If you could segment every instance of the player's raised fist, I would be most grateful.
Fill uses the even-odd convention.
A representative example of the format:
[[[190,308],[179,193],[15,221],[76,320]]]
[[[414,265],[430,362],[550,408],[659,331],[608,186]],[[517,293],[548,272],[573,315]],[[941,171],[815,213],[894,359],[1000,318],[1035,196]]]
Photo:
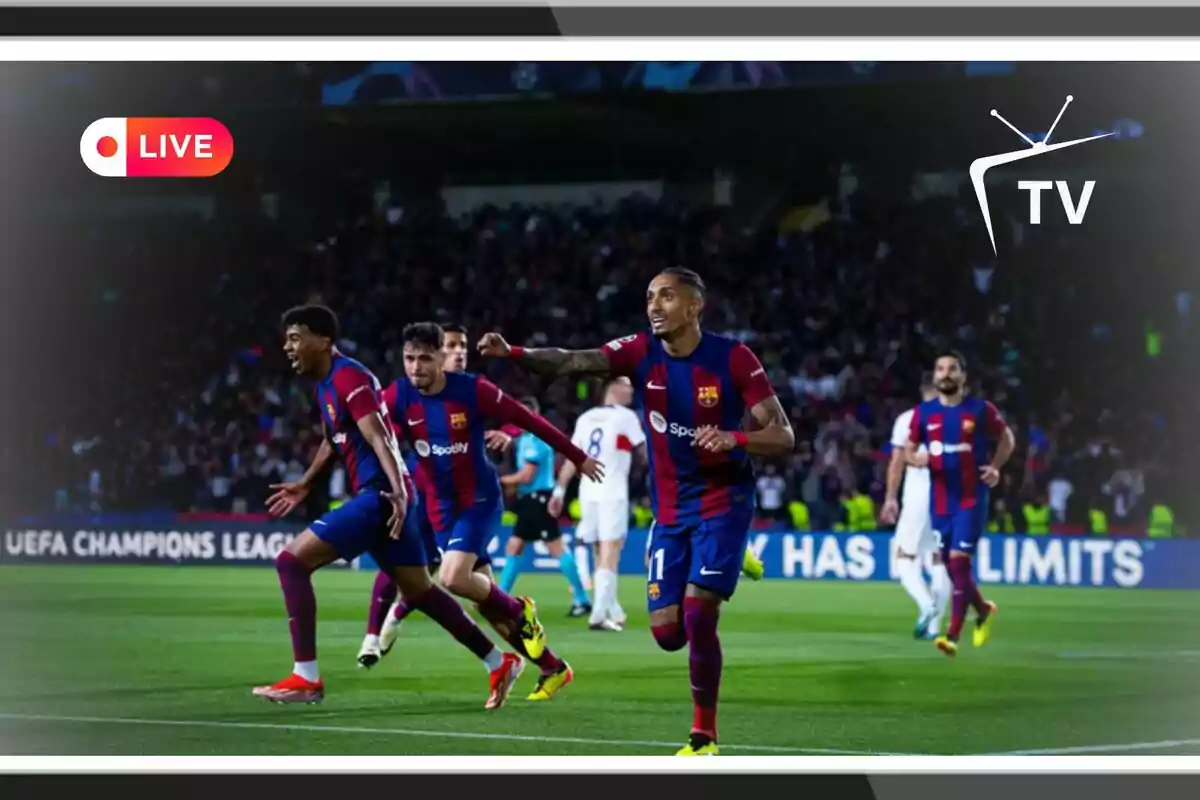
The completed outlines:
[[[587,458],[579,468],[580,473],[586,476],[595,483],[599,483],[603,481],[604,477],[604,465],[592,458]]]
[[[512,351],[510,346],[500,334],[492,332],[484,335],[477,345],[479,353],[484,356],[503,358],[510,356]]]

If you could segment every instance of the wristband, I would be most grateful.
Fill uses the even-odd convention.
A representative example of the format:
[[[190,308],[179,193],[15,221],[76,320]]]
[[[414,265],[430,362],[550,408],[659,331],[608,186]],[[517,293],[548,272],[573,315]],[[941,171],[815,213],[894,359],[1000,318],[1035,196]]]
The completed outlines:
[[[733,435],[735,446],[742,449],[746,448],[748,441],[747,435],[743,432],[739,431],[735,431],[732,435]]]
[[[510,349],[510,358],[517,359],[522,358],[525,354],[525,348],[518,346],[511,346]]]
[[[561,500],[565,498],[566,490],[562,486],[556,485],[552,493],[552,498]]]

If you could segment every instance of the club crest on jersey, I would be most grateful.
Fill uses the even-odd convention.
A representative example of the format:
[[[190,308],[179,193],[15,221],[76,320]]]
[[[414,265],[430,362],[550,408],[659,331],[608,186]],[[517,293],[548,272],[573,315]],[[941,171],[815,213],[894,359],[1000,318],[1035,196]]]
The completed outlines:
[[[429,443],[424,440],[417,440],[414,444],[414,448],[418,455],[423,458],[429,457],[431,451]]]
[[[327,403],[326,408],[331,424],[336,423],[337,416],[336,414],[334,405],[331,403]]]
[[[717,386],[702,386],[697,388],[697,400],[702,407],[711,408],[717,405],[720,399]]]
[[[967,434],[972,433],[975,427],[975,421],[972,419],[963,419],[963,432]]]
[[[649,415],[649,421],[652,429],[661,434],[666,432],[668,426],[665,418],[659,411],[651,411]]]
[[[661,595],[659,584],[656,582],[652,582],[648,584],[647,591],[648,598],[651,600],[658,600]]]
[[[453,429],[461,429],[467,427],[467,416],[465,412],[457,412],[450,415],[450,424]]]

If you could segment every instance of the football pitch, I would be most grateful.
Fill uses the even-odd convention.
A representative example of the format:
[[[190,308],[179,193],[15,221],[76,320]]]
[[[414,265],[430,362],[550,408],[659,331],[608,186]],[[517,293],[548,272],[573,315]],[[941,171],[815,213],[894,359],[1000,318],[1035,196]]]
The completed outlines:
[[[281,594],[273,569],[217,567],[13,566],[0,568],[0,752],[17,754],[130,755],[671,755],[685,740],[692,719],[686,654],[658,650],[646,628],[644,581],[633,575],[621,579],[621,599],[632,617],[624,633],[590,632],[584,620],[567,619],[567,586],[559,575],[525,575],[516,588],[536,598],[553,647],[574,666],[576,681],[551,703],[526,703],[537,673],[528,668],[505,709],[486,712],[487,675],[477,660],[422,616],[409,618],[396,649],[371,672],[356,667],[373,573],[329,569],[317,575],[319,658],[328,691],[323,705],[277,706],[250,697],[251,686],[275,681],[289,672],[291,652]],[[985,586],[1001,607],[994,638],[984,649],[972,648],[968,635],[956,661],[911,638],[912,604],[897,584],[745,580],[720,622],[725,664],[719,724],[724,755],[1007,754],[1200,754],[1200,593]]]

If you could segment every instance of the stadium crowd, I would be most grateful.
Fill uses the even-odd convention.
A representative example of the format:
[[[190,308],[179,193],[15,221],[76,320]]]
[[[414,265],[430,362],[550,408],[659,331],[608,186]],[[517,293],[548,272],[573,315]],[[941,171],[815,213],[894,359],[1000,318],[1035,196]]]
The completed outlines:
[[[1097,324],[1091,315],[1107,295],[1090,276],[1040,265],[1076,263],[1089,254],[1063,255],[1068,243],[1051,228],[1012,231],[1020,262],[981,258],[973,210],[963,198],[886,197],[848,191],[812,206],[782,208],[766,221],[748,221],[731,209],[631,197],[612,208],[486,208],[454,218],[437,200],[335,203],[302,234],[276,226],[268,215],[236,222],[179,220],[119,249],[125,284],[104,296],[117,316],[156,306],[183,286],[197,301],[148,341],[123,342],[126,358],[92,389],[95,409],[116,409],[114,416],[68,419],[34,444],[53,455],[43,481],[32,481],[33,510],[168,510],[261,513],[268,485],[302,474],[319,440],[310,387],[292,377],[280,349],[279,312],[307,299],[325,301],[341,315],[341,347],[387,381],[401,374],[398,335],[405,322],[424,319],[465,324],[474,338],[489,330],[502,331],[513,343],[594,346],[644,326],[643,288],[658,269],[681,263],[700,271],[711,288],[706,326],[742,338],[759,354],[791,415],[799,446],[790,460],[760,469],[759,500],[763,521],[821,529],[876,527],[864,497],[881,502],[892,421],[917,399],[918,380],[937,349],[951,345],[966,353],[972,387],[994,401],[1017,428],[1018,451],[992,498],[997,529],[1023,531],[1030,525],[1025,509],[1049,506],[1052,521],[1089,527],[1099,509],[1112,527],[1144,528],[1151,504],[1184,502],[1171,477],[1181,456],[1169,445],[1192,406],[1181,392],[1174,406],[1149,398],[1139,389],[1161,384],[1170,367],[1119,324]],[[545,382],[520,370],[475,359],[469,368],[485,372],[511,393],[538,395],[547,416],[564,430],[600,393],[595,383]],[[1177,295],[1172,318],[1158,315],[1158,328],[1187,329],[1187,295]],[[146,278],[164,257],[176,265],[171,289]],[[153,383],[137,367],[156,363]],[[635,496],[643,495],[644,474],[635,474]],[[20,471],[8,449],[5,471]],[[328,488],[335,497],[341,489],[336,474]]]

